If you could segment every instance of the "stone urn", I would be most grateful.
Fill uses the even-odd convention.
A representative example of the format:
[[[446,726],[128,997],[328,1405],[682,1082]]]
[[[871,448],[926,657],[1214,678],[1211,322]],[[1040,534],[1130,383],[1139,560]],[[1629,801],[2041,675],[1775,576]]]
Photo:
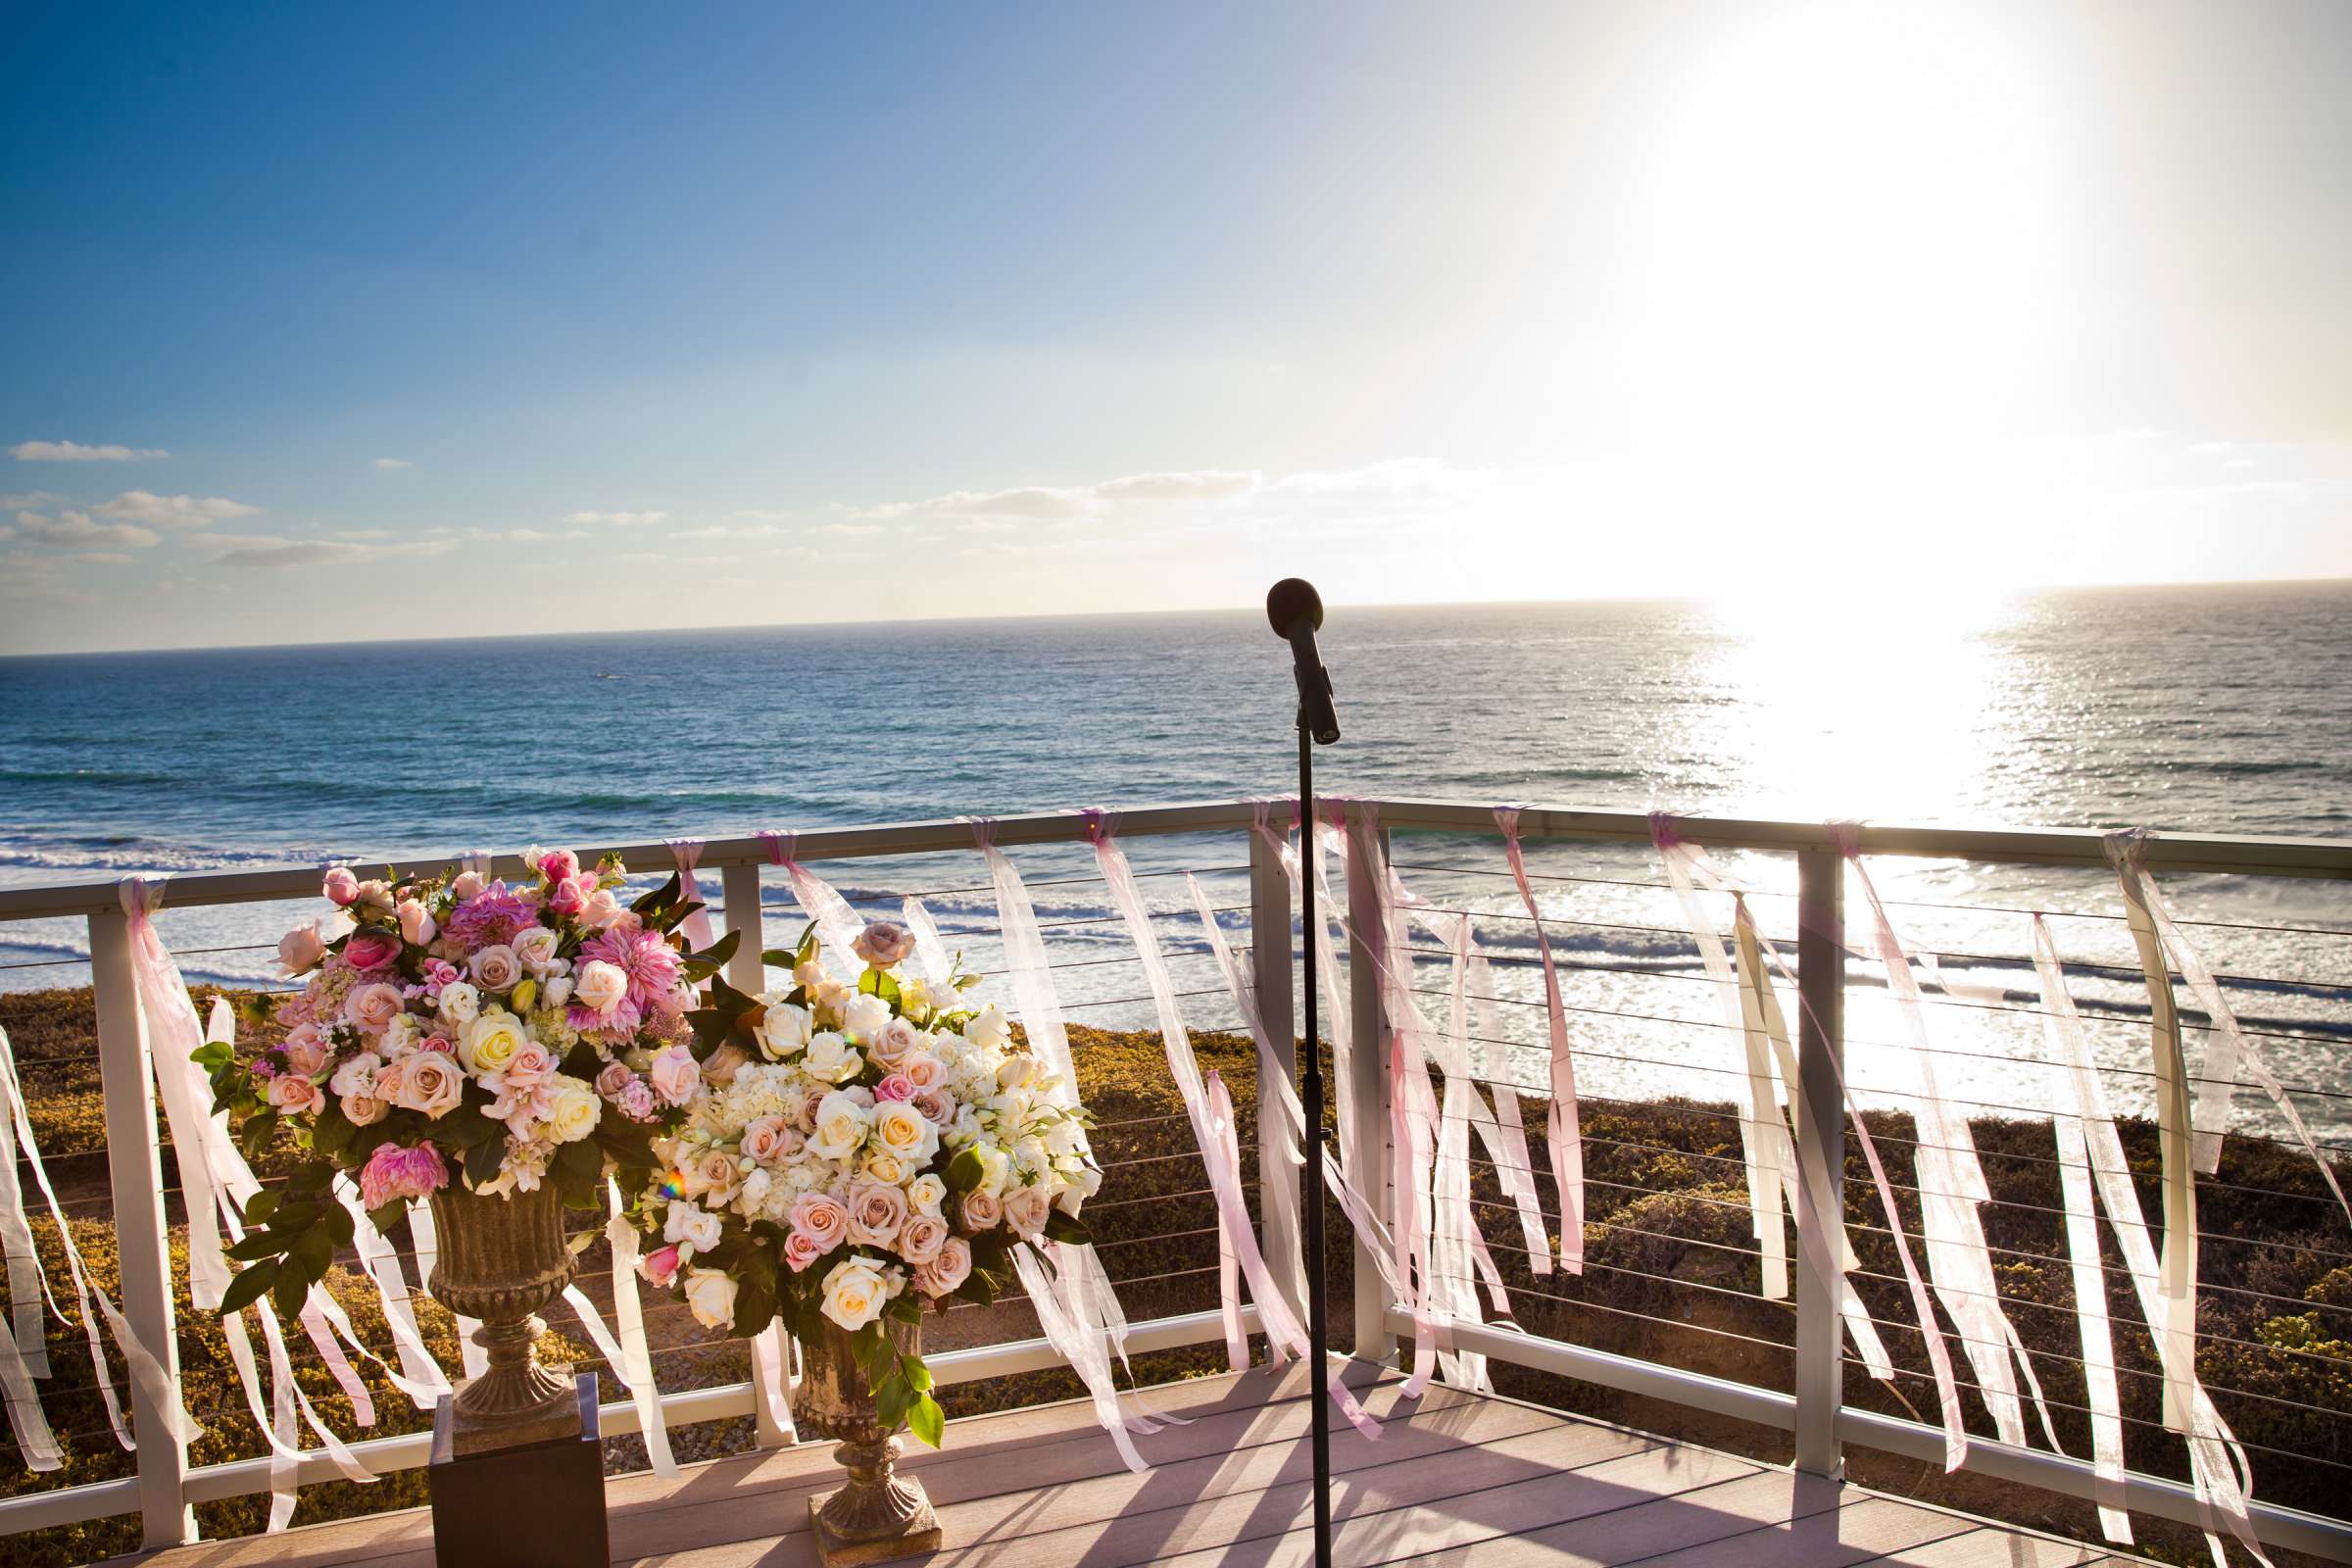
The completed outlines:
[[[546,1181],[535,1192],[484,1197],[453,1184],[430,1195],[439,1252],[426,1290],[454,1313],[480,1320],[477,1340],[488,1359],[484,1374],[459,1383],[453,1408],[453,1445],[459,1454],[476,1453],[576,1436],[580,1429],[579,1408],[568,1366],[548,1366],[537,1359],[536,1343],[546,1324],[535,1314],[562,1293],[574,1277],[575,1261],[564,1234],[562,1194]]]
[[[938,1550],[944,1539],[937,1515],[919,1482],[894,1473],[901,1449],[896,1427],[884,1428],[879,1419],[876,1401],[853,1348],[852,1335],[827,1321],[820,1341],[804,1345],[805,1376],[791,1399],[794,1422],[803,1435],[834,1439],[834,1457],[849,1474],[846,1486],[808,1501],[820,1556],[827,1568],[882,1562]],[[886,1325],[901,1354],[917,1353],[920,1325],[893,1321]]]

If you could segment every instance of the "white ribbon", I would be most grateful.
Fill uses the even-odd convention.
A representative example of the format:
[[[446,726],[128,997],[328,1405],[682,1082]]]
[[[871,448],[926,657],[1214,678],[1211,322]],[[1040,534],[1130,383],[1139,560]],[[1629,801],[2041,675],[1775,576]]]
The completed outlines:
[[[676,838],[668,841],[680,882],[682,899],[687,903],[701,905],[703,901],[696,874],[703,844],[703,840],[692,838]],[[710,948],[714,939],[709,912],[707,906],[696,908],[682,924],[688,941],[697,952]]]
[[[5,1115],[0,1117],[0,1243],[5,1245],[8,1277],[14,1310],[14,1328],[0,1321],[0,1397],[4,1397],[10,1428],[29,1469],[39,1472],[61,1469],[62,1455],[39,1397],[34,1379],[48,1376],[42,1304],[48,1288],[34,1250],[18,1173],[18,1128],[23,1112],[7,1034],[0,1028],[0,1100],[5,1100]]]
[[[1494,812],[1516,886],[1535,930],[1544,982],[1548,1045],[1549,1090],[1546,1136],[1561,1206],[1560,1263],[1564,1273],[1581,1274],[1583,1268],[1585,1201],[1579,1102],[1562,995],[1551,947],[1526,868],[1519,833],[1520,808],[1496,807]],[[1518,1127],[1518,1118],[1511,1114],[1508,1124]]]
[[[797,905],[816,928],[824,949],[855,975],[864,967],[853,949],[864,923],[834,888],[800,864],[796,857],[797,833],[772,830],[758,835],[767,847],[771,862],[786,870]]]
[[[610,1331],[587,1295],[574,1283],[564,1292],[593,1343],[633,1398],[653,1472],[670,1479],[680,1474],[668,1439],[666,1420],[653,1369],[636,1280],[638,1232],[624,1219],[621,1194],[616,1181],[608,1177],[609,1220],[605,1231],[611,1248],[613,1311],[618,1336]]]

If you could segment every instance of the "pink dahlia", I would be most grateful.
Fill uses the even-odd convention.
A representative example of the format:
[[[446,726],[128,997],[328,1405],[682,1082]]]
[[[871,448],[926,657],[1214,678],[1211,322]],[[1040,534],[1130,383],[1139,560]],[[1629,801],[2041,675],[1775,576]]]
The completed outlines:
[[[444,928],[470,953],[488,945],[509,943],[517,932],[536,922],[533,908],[501,881],[490,883],[478,895],[454,906]]]
[[[624,1004],[641,1016],[677,1011],[676,989],[682,972],[680,956],[658,932],[612,929],[586,942],[580,951],[579,964],[600,960],[615,965],[629,980]]]

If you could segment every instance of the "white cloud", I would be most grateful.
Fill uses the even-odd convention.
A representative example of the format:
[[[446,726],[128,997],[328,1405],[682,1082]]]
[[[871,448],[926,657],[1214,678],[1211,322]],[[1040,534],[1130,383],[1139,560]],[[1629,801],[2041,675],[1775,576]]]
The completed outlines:
[[[61,498],[58,493],[36,490],[27,492],[11,494],[0,494],[0,511],[12,512],[28,509],[37,509]]]
[[[393,457],[380,457],[373,460],[370,466],[373,469],[384,471],[393,471],[410,469],[416,466],[412,461]]]
[[[147,528],[125,522],[98,522],[80,511],[63,511],[55,518],[25,511],[16,514],[16,532],[24,538],[56,547],[71,548],[106,545],[145,549],[161,542],[161,536]]]
[[[238,548],[217,558],[211,564],[220,567],[246,569],[275,569],[307,565],[356,562],[369,555],[368,547],[334,541],[288,541],[278,540]]]
[[[1245,494],[1259,486],[1260,476],[1253,472],[1219,470],[1200,470],[1188,472],[1163,472],[1140,474],[1113,480],[1093,487],[1096,497],[1112,502],[1225,500]]]
[[[328,564],[347,564],[395,558],[439,556],[456,550],[459,542],[453,538],[416,539],[395,543],[380,542],[395,537],[382,530],[349,530],[321,539],[291,539],[281,536],[205,532],[187,536],[188,545],[211,554],[210,565],[235,569],[277,569]]]
[[[666,520],[669,514],[661,511],[627,512],[591,512],[583,511],[567,514],[560,520],[574,525],[601,524],[618,526],[635,526],[655,524]]]
[[[1026,487],[993,492],[956,491],[909,505],[881,509],[885,514],[916,514],[953,516],[1000,516],[1044,520],[1066,519],[1086,514],[1089,491],[1048,487]]]
[[[676,540],[691,541],[724,539],[757,539],[773,537],[785,531],[772,523],[751,523],[740,525],[711,525],[674,531],[669,537]]]
[[[201,526],[258,514],[259,508],[219,497],[201,499],[185,495],[166,496],[133,489],[92,509],[95,514],[120,522],[131,522],[170,527]]]
[[[7,449],[18,461],[75,462],[127,462],[156,460],[168,457],[169,453],[160,449],[136,449],[118,444],[89,445],[68,441],[25,441]]]

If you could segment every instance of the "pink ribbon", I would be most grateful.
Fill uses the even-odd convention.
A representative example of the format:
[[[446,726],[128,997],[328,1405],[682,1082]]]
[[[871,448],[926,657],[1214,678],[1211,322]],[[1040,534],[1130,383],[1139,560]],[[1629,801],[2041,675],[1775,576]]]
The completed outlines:
[[[703,901],[696,875],[696,869],[703,848],[703,841],[695,838],[676,838],[668,841],[681,884],[681,892],[686,902],[700,906]],[[684,921],[684,931],[693,949],[698,952],[709,948],[715,939],[707,906],[698,908]]]
[[[1564,1273],[1581,1274],[1583,1265],[1585,1200],[1578,1094],[1562,996],[1551,948],[1527,871],[1519,834],[1520,808],[1498,806],[1494,811],[1514,880],[1535,929],[1544,981],[1549,1049],[1549,1103],[1545,1135],[1561,1207],[1560,1263]],[[1519,1118],[1512,1116],[1504,1125],[1517,1128]]]

